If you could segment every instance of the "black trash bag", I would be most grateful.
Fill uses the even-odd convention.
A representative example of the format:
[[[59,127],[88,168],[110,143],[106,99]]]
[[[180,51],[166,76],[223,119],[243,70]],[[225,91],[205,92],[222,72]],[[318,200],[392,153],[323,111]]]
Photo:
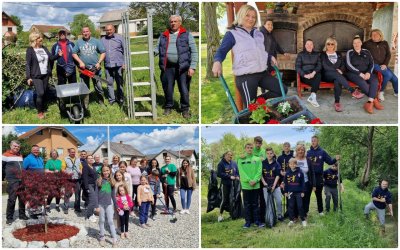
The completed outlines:
[[[277,222],[277,219],[275,205],[274,199],[270,188],[268,188],[268,191],[269,195],[267,200],[266,201],[266,210],[265,219],[265,223],[267,227],[271,228],[275,226]]]
[[[217,174],[216,173],[214,170],[211,170],[211,171],[208,188],[208,193],[207,198],[208,202],[207,207],[207,213],[212,211],[215,208],[219,208],[219,207],[221,203],[222,197],[220,188],[218,186]]]
[[[32,108],[32,109],[36,107],[35,103],[36,97],[36,92],[32,89],[23,89],[21,88],[13,92],[15,93],[12,97],[12,103],[11,108]]]
[[[239,180],[236,180],[232,181],[232,186],[229,199],[230,199],[230,208],[229,210],[232,220],[238,219],[244,217],[244,212],[241,195],[241,185]]]

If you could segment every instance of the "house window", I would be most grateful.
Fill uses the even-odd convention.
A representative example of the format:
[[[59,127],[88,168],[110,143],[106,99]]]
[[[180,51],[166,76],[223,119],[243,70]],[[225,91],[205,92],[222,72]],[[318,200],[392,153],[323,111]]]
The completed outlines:
[[[39,130],[41,131],[37,131],[36,134],[37,135],[43,135],[43,130]]]
[[[59,156],[63,155],[64,153],[64,149],[62,148],[57,148],[57,152]]]
[[[46,147],[40,147],[39,150],[41,154],[42,152],[42,154],[46,152]]]
[[[167,153],[163,153],[163,158],[167,157],[169,155]]]
[[[108,149],[107,148],[103,148],[102,147],[101,152],[103,159],[104,157],[108,157]]]
[[[8,32],[12,32],[12,27],[8,27]]]
[[[64,131],[62,131],[62,136],[64,137],[68,137],[68,134]]]

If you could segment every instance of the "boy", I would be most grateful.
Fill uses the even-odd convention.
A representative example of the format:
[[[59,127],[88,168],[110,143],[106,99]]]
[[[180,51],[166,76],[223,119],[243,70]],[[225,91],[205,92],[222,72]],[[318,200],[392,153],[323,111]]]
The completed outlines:
[[[245,223],[243,227],[245,229],[250,228],[252,219],[253,217],[256,226],[260,227],[265,227],[265,224],[261,223],[259,217],[258,198],[260,186],[260,182],[262,171],[262,164],[260,158],[252,154],[253,150],[253,144],[248,142],[245,146],[246,156],[238,159],[238,166],[240,181],[242,188],[245,213]]]
[[[262,140],[261,136],[258,136],[254,137],[254,144],[253,155],[261,158],[260,159],[262,162],[265,158],[266,160],[266,152],[261,148],[263,143],[263,138]]]
[[[324,184],[325,196],[326,210],[327,214],[330,210],[330,204],[331,196],[333,199],[334,209],[334,212],[336,212],[338,207],[338,192],[337,187],[339,174],[338,171],[338,164],[337,162],[331,166],[332,167],[328,169],[323,172]],[[342,179],[340,179],[340,187],[342,193],[344,191],[344,187],[342,183]]]
[[[264,186],[263,190],[264,200],[267,202],[269,195],[273,195],[277,208],[278,220],[283,221],[282,212],[282,199],[280,187],[278,183],[280,179],[281,166],[279,164],[274,158],[274,153],[272,148],[268,147],[266,150],[266,155],[267,159],[262,162],[262,176],[261,180]]]
[[[302,221],[302,226],[306,228],[307,222],[306,224],[304,213],[302,201],[302,197],[304,197],[304,192],[305,188],[304,181],[304,175],[301,170],[297,166],[297,161],[294,157],[289,160],[289,166],[290,170],[287,171],[284,179],[285,185],[285,196],[288,197],[289,211],[289,215],[290,221],[288,226],[292,226],[294,223],[295,214],[294,210],[296,206],[299,214]]]
[[[381,226],[381,232],[384,233],[385,231],[385,213],[386,205],[388,205],[390,215],[393,216],[392,201],[392,195],[390,191],[388,189],[388,182],[385,178],[380,182],[380,186],[377,187],[373,190],[372,195],[372,201],[365,206],[364,211],[365,216],[368,220],[369,216],[370,210],[375,209],[377,210],[378,218],[380,222]]]
[[[285,142],[284,141],[282,154],[277,158],[277,161],[281,167],[280,180],[278,181],[278,185],[280,185],[281,189],[282,195],[284,195],[284,184],[283,180],[287,170],[289,169],[288,163],[290,159],[294,157],[294,151],[290,149],[291,147],[290,143],[289,142]],[[288,203],[286,198],[284,198],[283,203],[284,209],[286,209],[286,213],[285,211],[284,216],[286,219],[288,216]]]

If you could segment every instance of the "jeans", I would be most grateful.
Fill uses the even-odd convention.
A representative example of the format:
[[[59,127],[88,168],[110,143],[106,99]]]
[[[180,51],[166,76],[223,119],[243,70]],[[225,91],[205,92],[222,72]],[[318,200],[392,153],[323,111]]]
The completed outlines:
[[[140,224],[147,224],[148,219],[148,215],[151,202],[147,201],[149,202],[142,202],[140,207],[139,208],[139,218]]]
[[[360,74],[356,74],[351,72],[347,72],[346,74],[346,78],[351,81],[355,83],[356,85],[360,87],[360,88],[364,94],[368,95],[369,98],[375,98],[377,94],[378,88],[378,80],[375,74],[371,74],[371,76],[369,80],[365,80],[358,75]]]
[[[188,71],[179,71],[179,65],[175,64],[167,63],[166,69],[161,71],[161,80],[164,92],[165,98],[165,103],[164,108],[172,109],[174,105],[173,98],[174,91],[175,81],[177,81],[180,94],[180,102],[181,110],[184,111],[189,110],[190,105],[189,102],[189,94],[191,78],[188,74]]]
[[[338,205],[338,191],[337,187],[330,187],[325,185],[324,188],[326,199],[325,197],[326,211],[329,212],[330,210],[330,200],[332,196],[334,207],[333,211],[337,211]]]
[[[80,209],[81,191],[81,179],[71,179],[70,181],[74,183],[75,183],[75,189],[74,187],[75,197],[74,208],[75,210],[79,210]],[[72,195],[72,193],[68,193],[70,194],[65,194],[64,204],[68,210],[70,198]]]
[[[14,210],[15,212],[15,206],[17,198],[18,198],[19,215],[20,217],[25,215],[25,205],[20,196],[18,195],[17,194],[18,188],[22,182],[17,180],[12,180],[14,181],[8,181],[7,188],[8,198],[7,202],[6,215],[7,220],[13,220]]]
[[[268,190],[265,186],[263,189],[263,194],[265,202],[265,205],[270,195],[273,195],[277,209],[277,213],[278,217],[281,216],[282,216],[282,195],[280,187],[275,188],[274,192],[272,193],[268,192]]]
[[[112,204],[106,206],[100,205],[99,204],[100,211],[99,216],[100,236],[100,238],[103,238],[105,233],[105,229],[104,227],[106,216],[107,218],[107,223],[110,229],[110,233],[111,233],[113,239],[116,239],[117,237],[115,228],[113,220],[114,212],[114,208]]]
[[[376,207],[373,203],[374,202],[371,202],[367,204],[364,209],[364,214],[369,214],[370,212],[370,210],[374,210],[374,208],[377,212],[378,218],[380,222],[381,225],[384,225],[385,223],[385,209],[380,209]]]
[[[124,99],[123,86],[123,70],[121,66],[120,67],[116,67],[106,68],[106,78],[109,83],[108,82],[107,88],[108,90],[109,98],[108,98],[110,103],[118,102],[119,103],[123,103]],[[115,96],[114,87],[114,79],[118,87],[117,88],[116,94]]]
[[[258,223],[260,222],[259,213],[259,206],[258,201],[259,189],[255,189],[253,190],[242,190],[243,194],[243,198],[245,213],[245,220],[246,224],[251,224],[252,221],[256,222],[254,223]]]
[[[305,215],[303,207],[301,193],[297,193],[291,192],[289,193],[288,194],[288,201],[289,207],[288,211],[290,220],[293,221],[295,217],[295,207],[296,207],[302,221],[306,220],[305,219]]]
[[[190,189],[185,189],[181,188],[180,190],[180,194],[181,198],[182,209],[188,209],[190,208],[192,192],[193,192],[193,189],[189,188]]]
[[[374,64],[374,70],[382,73],[383,77],[383,79],[380,92],[381,91],[384,91],[387,85],[388,81],[391,81],[392,83],[393,89],[395,94],[399,93],[398,92],[398,79],[396,75],[387,67],[385,70],[381,70],[380,65],[376,64]]]
[[[98,207],[98,203],[97,186],[96,184],[89,184],[89,185],[88,204],[87,209],[86,217],[88,218],[94,214],[94,209]]]
[[[92,78],[92,80],[95,90],[97,97],[99,102],[104,102],[104,97],[103,99],[104,93],[104,92],[102,88],[101,81],[97,81],[96,79]],[[90,90],[90,79],[89,77],[82,74],[81,73],[80,77]],[[89,103],[89,95],[87,95],[84,100],[85,107],[87,110]],[[96,75],[101,77],[101,70],[100,70],[96,72]]]

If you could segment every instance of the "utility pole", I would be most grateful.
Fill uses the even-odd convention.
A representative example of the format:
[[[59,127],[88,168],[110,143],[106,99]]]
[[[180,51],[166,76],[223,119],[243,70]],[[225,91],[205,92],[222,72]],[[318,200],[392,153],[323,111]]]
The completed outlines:
[[[109,160],[110,162],[110,148],[111,150],[110,143],[110,126],[107,126],[107,157]]]

